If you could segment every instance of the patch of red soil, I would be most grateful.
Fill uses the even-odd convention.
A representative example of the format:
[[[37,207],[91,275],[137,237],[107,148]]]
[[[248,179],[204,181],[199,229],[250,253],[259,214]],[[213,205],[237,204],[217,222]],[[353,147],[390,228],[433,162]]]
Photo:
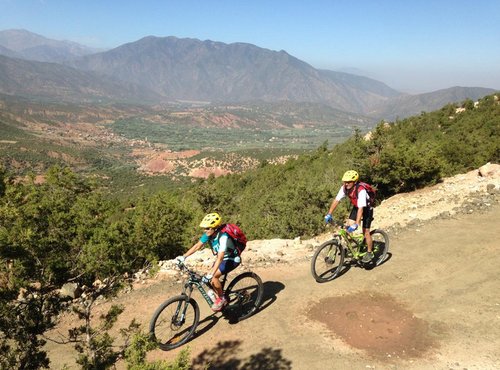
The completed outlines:
[[[162,159],[157,158],[150,161],[140,168],[140,170],[147,172],[154,173],[166,173],[171,171],[174,170],[175,166],[170,162]]]
[[[35,178],[34,183],[36,184],[40,184],[45,183],[46,179],[45,180],[45,175],[39,175],[35,176]]]
[[[196,150],[185,150],[187,151],[175,152],[165,152],[160,154],[159,156],[164,159],[173,159],[188,158],[196,155],[200,153],[200,151]]]
[[[393,357],[406,358],[419,358],[436,344],[429,334],[429,326],[425,321],[416,317],[389,295],[382,295],[362,292],[353,295],[325,298],[311,308],[308,314],[311,319],[319,321],[325,324],[329,330],[339,337],[350,346],[366,351],[371,356],[385,359]]]
[[[197,168],[190,171],[189,176],[192,177],[204,178],[208,178],[210,174],[212,174],[217,177],[220,176],[231,173],[231,171],[227,170],[217,167],[212,167],[210,168],[206,167],[204,168]]]
[[[140,171],[151,173],[167,173],[172,171],[176,168],[176,164],[172,161],[179,159],[188,158],[199,154],[199,151],[195,150],[188,150],[180,152],[166,152],[154,153],[154,155],[151,155],[151,151],[143,150],[134,150],[134,155],[138,157],[146,155],[153,159],[150,159],[140,167]]]

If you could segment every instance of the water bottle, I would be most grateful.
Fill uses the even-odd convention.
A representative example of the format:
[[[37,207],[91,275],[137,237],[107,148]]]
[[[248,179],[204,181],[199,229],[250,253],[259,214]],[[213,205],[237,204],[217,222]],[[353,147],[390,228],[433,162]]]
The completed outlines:
[[[211,289],[210,288],[207,292],[208,295],[212,301],[213,302],[217,301],[216,300],[216,296],[215,292]]]

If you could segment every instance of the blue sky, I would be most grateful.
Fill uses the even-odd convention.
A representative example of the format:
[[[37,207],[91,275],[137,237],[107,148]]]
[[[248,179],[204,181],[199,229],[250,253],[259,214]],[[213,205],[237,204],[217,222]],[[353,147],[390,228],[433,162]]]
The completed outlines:
[[[317,68],[344,71],[364,75],[381,81],[396,89],[412,93],[432,91],[453,86],[479,86],[500,89],[500,0],[409,0],[317,0],[302,1],[294,0],[212,0],[178,0],[0,0],[0,29],[24,29],[52,39],[73,41],[92,47],[111,48],[151,35],[185,37],[229,43],[245,42],[276,51],[283,50]]]

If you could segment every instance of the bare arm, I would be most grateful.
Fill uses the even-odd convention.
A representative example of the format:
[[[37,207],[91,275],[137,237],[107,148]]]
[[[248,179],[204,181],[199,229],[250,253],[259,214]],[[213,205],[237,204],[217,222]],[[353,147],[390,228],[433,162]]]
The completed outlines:
[[[340,202],[336,199],[334,199],[332,203],[328,212],[330,214],[332,214],[334,210],[335,210],[339,203]]]
[[[191,247],[188,251],[183,254],[184,257],[187,257],[194,253],[202,248],[204,244],[200,241],[199,240],[196,244]]]
[[[345,197],[344,189],[345,188],[341,187],[338,192],[332,203],[328,212],[328,214],[332,214],[338,205],[340,201],[343,197]]]

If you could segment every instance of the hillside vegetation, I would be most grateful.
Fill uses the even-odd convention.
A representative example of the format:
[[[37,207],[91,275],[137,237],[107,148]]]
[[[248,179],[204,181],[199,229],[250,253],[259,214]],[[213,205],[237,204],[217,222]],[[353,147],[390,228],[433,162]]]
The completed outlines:
[[[32,178],[22,182],[4,170],[0,171],[0,303],[1,345],[0,368],[37,368],[50,366],[43,348],[44,340],[40,335],[54,326],[58,313],[66,306],[56,290],[68,281],[85,288],[85,295],[80,301],[80,317],[86,319],[87,326],[75,328],[71,337],[81,355],[77,361],[84,368],[105,368],[125,354],[125,349],[112,349],[113,340],[106,332],[121,311],[119,307],[113,308],[98,329],[91,318],[92,307],[99,296],[114,294],[127,277],[153,261],[172,258],[194,242],[199,234],[198,223],[205,212],[218,211],[229,221],[240,223],[250,239],[280,238],[313,235],[323,226],[323,216],[339,187],[342,173],[348,169],[357,169],[364,180],[378,186],[378,200],[400,192],[405,192],[437,183],[441,178],[476,168],[487,162],[499,163],[500,159],[500,107],[498,96],[490,95],[477,102],[465,101],[460,106],[448,105],[437,111],[391,123],[381,122],[367,138],[358,131],[346,141],[330,150],[326,142],[314,151],[278,166],[262,161],[259,168],[243,173],[205,179],[176,191],[161,191],[130,198],[125,202],[109,191],[105,180],[80,176],[67,168],[53,167],[46,174],[46,182],[39,184]],[[139,329],[132,323],[123,333],[131,335]]]

